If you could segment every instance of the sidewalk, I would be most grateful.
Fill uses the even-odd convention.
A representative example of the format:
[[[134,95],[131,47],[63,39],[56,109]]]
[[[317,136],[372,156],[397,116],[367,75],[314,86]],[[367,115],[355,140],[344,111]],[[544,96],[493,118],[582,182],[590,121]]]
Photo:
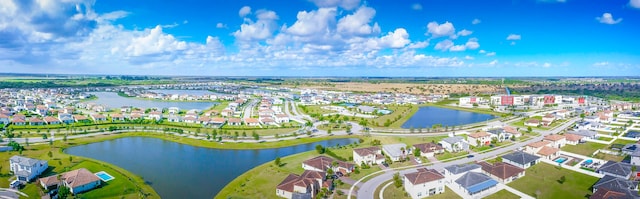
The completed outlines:
[[[503,189],[504,189],[512,193],[517,195],[522,199],[533,199],[535,198],[528,195],[510,187],[501,183],[497,185],[500,190]]]

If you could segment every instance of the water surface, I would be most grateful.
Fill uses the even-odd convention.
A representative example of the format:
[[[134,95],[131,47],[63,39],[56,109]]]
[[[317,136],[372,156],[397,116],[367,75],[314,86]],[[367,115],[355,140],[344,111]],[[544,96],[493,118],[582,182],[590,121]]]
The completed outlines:
[[[98,99],[88,101],[95,103],[105,105],[109,108],[119,108],[123,106],[131,106],[145,109],[157,107],[158,108],[162,108],[177,107],[181,109],[188,110],[192,109],[205,110],[212,106],[219,103],[215,102],[197,102],[183,101],[179,102],[154,100],[140,99],[132,97],[124,97],[120,96],[116,93],[112,92],[89,92],[89,94],[95,95]]]
[[[325,146],[346,145],[358,141],[353,138],[346,138],[321,141],[312,143],[273,149],[234,150],[203,148],[164,140],[156,138],[142,137],[126,137],[117,139],[77,146],[66,149],[66,153],[74,155],[87,157],[107,162],[116,165],[144,178],[162,198],[202,198],[211,199],[227,184],[243,173],[259,165],[276,158],[312,150],[318,144]],[[275,187],[274,195],[265,197],[275,197]]]
[[[465,111],[444,108],[434,107],[421,107],[414,115],[401,126],[403,128],[430,128],[436,124],[440,124],[444,126],[449,126],[469,124],[474,123],[486,121],[496,118],[497,117],[489,114],[476,113]]]

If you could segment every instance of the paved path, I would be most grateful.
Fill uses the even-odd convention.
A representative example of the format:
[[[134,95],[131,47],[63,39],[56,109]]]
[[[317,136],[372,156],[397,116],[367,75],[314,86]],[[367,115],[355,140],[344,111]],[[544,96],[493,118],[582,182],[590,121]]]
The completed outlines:
[[[527,140],[527,141],[517,143],[488,152],[475,155],[473,158],[464,158],[448,162],[438,163],[428,167],[435,169],[439,171],[443,171],[444,167],[476,161],[492,157],[515,150],[520,147],[523,147],[528,144],[541,140],[543,136],[560,132],[580,119],[575,118],[551,130],[545,131],[541,131],[540,134],[537,138]],[[389,179],[392,179],[393,172],[388,172],[374,177],[363,183],[361,187],[358,191],[357,198],[374,198],[374,190]],[[416,168],[421,166],[408,166],[396,169],[405,169],[400,171],[401,174],[415,171]],[[377,171],[360,179],[355,183],[360,183],[369,177],[387,171]],[[351,199],[351,193],[346,197]],[[355,186],[352,186],[352,191],[353,189]]]
[[[504,189],[512,193],[517,195],[522,199],[533,199],[535,198],[528,195],[510,187],[500,183],[498,186],[499,188]]]
[[[380,199],[384,199],[384,194],[383,194],[385,189],[389,186],[393,184],[393,181],[388,183],[382,187],[379,193],[379,197]]]

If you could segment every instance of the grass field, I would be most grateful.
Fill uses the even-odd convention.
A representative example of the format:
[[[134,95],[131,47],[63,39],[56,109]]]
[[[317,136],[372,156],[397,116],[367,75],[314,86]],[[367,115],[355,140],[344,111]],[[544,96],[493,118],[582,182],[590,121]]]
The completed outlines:
[[[625,156],[621,156],[610,154],[603,153],[599,153],[594,156],[594,157],[600,159],[604,160],[608,160],[612,161],[619,162],[625,159],[626,158]]]
[[[545,163],[539,163],[527,169],[525,177],[515,180],[507,185],[511,187],[531,196],[539,198],[582,198],[589,197],[592,193],[591,187],[598,179],[598,178],[561,168],[556,167]],[[566,180],[562,183],[559,182],[563,175]]]
[[[391,185],[387,186],[385,190],[383,190],[383,196],[384,198],[403,199],[410,199],[411,197],[407,195],[405,190],[403,186],[399,187],[395,187],[393,183]],[[375,191],[374,194],[374,198],[379,199],[379,194],[383,186],[387,184],[394,181],[390,180],[381,184]]]
[[[445,185],[445,192],[441,194],[430,196],[427,198],[432,199],[463,199],[453,191],[447,187]]]
[[[519,196],[508,191],[504,189],[486,197],[483,198],[486,199],[520,199],[520,197]]]
[[[599,149],[606,149],[608,145],[592,142],[581,143],[583,144],[573,145],[565,145],[565,146],[561,148],[561,150],[569,152],[587,156],[591,156],[593,153]]]

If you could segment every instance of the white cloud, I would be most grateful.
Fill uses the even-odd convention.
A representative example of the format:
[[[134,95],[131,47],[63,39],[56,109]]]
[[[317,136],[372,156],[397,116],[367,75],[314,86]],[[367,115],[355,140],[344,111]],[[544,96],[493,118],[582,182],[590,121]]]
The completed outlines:
[[[243,6],[239,11],[238,13],[240,17],[244,17],[251,13],[251,7],[247,6]]]
[[[372,8],[363,6],[358,9],[355,13],[346,16],[339,20],[337,26],[337,31],[343,35],[350,36],[356,35],[359,36],[363,36],[375,34],[380,34],[380,28],[376,22],[372,27],[370,24],[372,20],[376,13],[376,11]],[[327,16],[331,18],[331,15]]]
[[[482,23],[481,22],[481,20],[476,18],[472,20],[472,24],[474,25]]]
[[[630,0],[629,2],[629,6],[633,7],[634,8],[639,8],[640,10],[640,0]]]
[[[467,49],[474,50],[480,47],[479,42],[478,44],[478,39],[476,38],[471,38],[466,42],[465,46]]]
[[[414,10],[422,10],[423,8],[421,4],[419,3],[415,3],[411,5],[411,9]]]
[[[441,41],[437,43],[436,44],[434,48],[436,50],[440,50],[445,51],[454,46],[454,44],[451,40],[447,39],[442,41]]]
[[[547,62],[545,62],[542,66],[546,68],[548,68],[552,66],[552,64]]]
[[[261,10],[256,13],[257,15],[257,21],[255,22],[249,19],[245,20],[246,22],[241,25],[240,29],[233,33],[233,34],[238,40],[242,41],[263,40],[271,37],[274,31],[276,30],[277,26],[275,21],[279,18],[275,12],[266,10]]]
[[[474,32],[464,29],[460,31],[456,34],[459,36],[467,36],[472,34]]]
[[[620,23],[622,20],[622,18],[614,19],[611,13],[602,13],[604,14],[600,17],[596,17],[597,20],[601,23],[613,25],[614,24]]]
[[[450,36],[455,34],[455,29],[452,23],[448,22],[448,21],[442,24],[438,24],[436,21],[428,23],[427,28],[428,29],[426,34],[424,35],[430,35],[435,38],[445,36]]]
[[[227,28],[227,25],[223,23],[220,22],[216,24],[216,28],[222,28],[220,29]]]
[[[401,48],[405,46],[410,43],[410,40],[408,39],[409,35],[405,29],[401,28],[397,29],[393,32],[389,32],[387,35],[380,38],[379,46],[383,48]]]
[[[360,4],[360,0],[308,0],[310,1],[320,8],[329,8],[340,7],[347,10],[351,10],[359,6]]]
[[[457,52],[464,51],[466,50],[466,46],[464,45],[453,45],[455,46],[451,46],[449,49],[449,51],[453,52]]]
[[[98,19],[111,21],[126,17],[127,16],[131,13],[125,11],[119,10],[120,11],[115,11],[103,14],[98,17]]]
[[[521,35],[517,34],[509,34],[506,39],[507,40],[521,40]]]
[[[486,56],[494,56],[497,54],[494,52],[488,52],[487,51]]]
[[[593,66],[597,66],[599,67],[604,66],[608,66],[612,65],[608,62],[597,62],[593,64]]]
[[[514,45],[516,45],[516,43],[517,42],[513,41],[509,44],[513,46]]]
[[[467,56],[464,57],[464,59],[469,60],[474,60],[475,58],[467,55]]]
[[[423,41],[419,42],[413,43],[408,46],[408,48],[413,49],[419,49],[426,48],[429,44],[429,42],[427,41]]]
[[[498,64],[499,63],[498,60],[494,60],[492,61],[487,65],[491,66],[494,66]]]
[[[486,53],[486,51],[484,50],[479,50],[479,53],[482,54]]]
[[[332,23],[335,23],[336,12],[336,8],[320,8],[320,9],[308,12],[306,11],[302,11],[298,12],[297,17],[297,21],[290,27],[285,31],[288,33],[297,36],[303,36],[322,35],[330,31],[328,26]]]
[[[169,51],[182,50],[186,49],[187,45],[186,42],[176,40],[172,35],[163,33],[162,27],[158,25],[154,28],[145,30],[145,35],[131,39],[131,43],[125,50],[129,56],[139,56],[162,53]]]

